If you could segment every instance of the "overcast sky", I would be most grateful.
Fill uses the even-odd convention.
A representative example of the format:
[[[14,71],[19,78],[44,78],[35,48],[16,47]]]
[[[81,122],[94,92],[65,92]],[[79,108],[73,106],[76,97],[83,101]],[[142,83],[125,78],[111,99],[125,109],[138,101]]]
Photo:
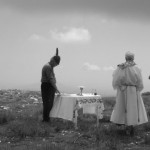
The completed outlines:
[[[0,88],[13,88],[23,85],[30,85],[36,83],[40,83],[41,73],[42,66],[49,61],[51,57],[55,54],[56,47],[58,46],[61,58],[61,62],[59,66],[55,68],[55,72],[58,84],[70,87],[68,88],[76,89],[81,85],[85,86],[85,90],[89,92],[96,87],[98,94],[114,94],[115,92],[112,87],[112,74],[117,65],[125,61],[124,56],[127,51],[132,51],[135,55],[135,62],[141,67],[144,84],[144,88],[143,92],[150,90],[150,81],[147,79],[150,74],[149,68],[150,62],[149,58],[150,54],[149,47],[150,49],[150,0],[0,0],[0,38],[1,42],[0,47],[0,67],[1,71],[0,76]],[[60,91],[64,91],[64,89],[60,85]]]

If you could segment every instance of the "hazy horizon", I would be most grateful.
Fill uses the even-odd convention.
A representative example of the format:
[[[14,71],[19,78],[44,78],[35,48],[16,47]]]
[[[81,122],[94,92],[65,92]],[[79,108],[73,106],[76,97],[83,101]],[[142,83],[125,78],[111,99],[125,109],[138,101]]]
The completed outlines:
[[[149,40],[150,30],[150,0],[76,0],[29,0],[0,0],[0,22],[1,26],[0,31],[1,32],[0,37],[1,42],[0,47],[0,66],[1,72],[0,77],[0,88],[9,88],[25,86],[27,87],[36,84],[40,85],[41,74],[41,70],[44,64],[48,62],[55,53],[56,46],[59,48],[59,53],[61,57],[61,61],[59,66],[55,68],[55,73],[60,92],[61,91],[70,92],[71,90],[77,92],[80,85],[85,86],[85,91],[89,92],[93,89],[97,89],[98,94],[113,95],[117,92],[112,89],[112,73],[118,64],[125,62],[124,56],[127,51],[132,51],[135,55],[135,62],[138,64],[142,71],[144,86],[144,90],[141,92],[147,92],[150,88],[150,81],[148,77],[150,74],[149,68],[150,44]]]

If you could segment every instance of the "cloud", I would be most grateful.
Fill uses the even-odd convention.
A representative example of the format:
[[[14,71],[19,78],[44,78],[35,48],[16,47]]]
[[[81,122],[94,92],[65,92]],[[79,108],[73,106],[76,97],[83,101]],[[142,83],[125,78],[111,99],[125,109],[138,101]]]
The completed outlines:
[[[82,67],[84,70],[93,71],[113,71],[116,69],[112,66],[106,66],[101,68],[97,65],[93,64],[88,63],[90,62],[85,62]]]
[[[40,35],[36,34],[32,34],[29,38],[29,40],[34,41],[38,41],[36,40],[40,41],[38,40],[44,40],[45,38]]]
[[[66,43],[73,42],[85,42],[90,41],[91,37],[89,31],[87,29],[83,28],[64,28],[64,31],[58,31],[57,29],[53,30],[50,31],[48,35],[47,33],[47,36],[45,36],[38,34],[32,34],[28,39],[31,41],[49,41],[53,39],[54,40],[55,40]]]
[[[103,67],[103,70],[106,71],[111,71],[115,70],[115,68],[111,66],[107,66],[109,67]]]
[[[51,29],[50,33],[52,38],[59,41],[64,42],[85,42],[90,40],[91,38],[90,34],[88,30],[84,28],[65,28],[65,31],[61,32],[60,32],[56,30],[52,31]]]
[[[87,61],[86,63],[84,63],[82,68],[85,70],[88,70],[91,71],[89,70],[94,71],[99,71],[100,69],[100,67],[96,65],[88,63]]]
[[[82,13],[86,14],[93,13],[99,13],[99,14],[113,17],[121,19],[127,18],[126,19],[131,19],[141,20],[139,21],[146,20],[144,21],[150,20],[150,0],[0,0],[0,7],[3,8],[7,8],[12,9],[15,11],[17,11],[31,15],[31,11],[34,14],[51,13],[76,13]]]

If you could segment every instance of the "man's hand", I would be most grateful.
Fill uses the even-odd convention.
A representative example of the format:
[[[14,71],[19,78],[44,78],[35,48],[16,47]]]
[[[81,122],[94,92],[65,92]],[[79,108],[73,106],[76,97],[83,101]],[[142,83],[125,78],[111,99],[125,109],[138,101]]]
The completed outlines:
[[[59,95],[61,95],[61,94],[58,89],[56,89],[56,93]]]

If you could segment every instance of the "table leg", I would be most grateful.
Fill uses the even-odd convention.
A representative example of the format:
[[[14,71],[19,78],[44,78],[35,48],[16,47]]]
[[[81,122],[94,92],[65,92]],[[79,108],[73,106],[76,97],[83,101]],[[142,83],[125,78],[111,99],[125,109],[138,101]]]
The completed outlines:
[[[78,125],[77,121],[78,117],[78,110],[76,108],[75,113],[75,129],[78,129]]]
[[[78,117],[78,110],[74,110],[73,119],[73,121],[75,129],[78,129],[77,119]]]
[[[73,113],[73,121],[75,129],[78,129],[77,118],[78,120],[78,109],[75,109]]]
[[[99,127],[99,109],[98,111],[99,107],[100,106],[96,105],[96,111],[97,123],[97,127]]]

